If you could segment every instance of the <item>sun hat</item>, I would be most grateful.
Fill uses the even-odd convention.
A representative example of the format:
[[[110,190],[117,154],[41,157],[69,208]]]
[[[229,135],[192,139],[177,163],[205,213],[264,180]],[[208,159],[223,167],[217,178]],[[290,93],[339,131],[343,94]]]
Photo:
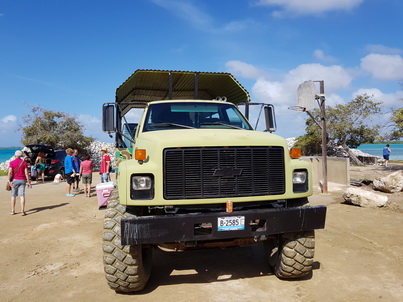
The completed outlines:
[[[105,146],[101,148],[101,151],[107,151],[107,148]]]
[[[18,150],[16,151],[15,152],[15,157],[19,157],[18,158],[22,156],[22,151]]]

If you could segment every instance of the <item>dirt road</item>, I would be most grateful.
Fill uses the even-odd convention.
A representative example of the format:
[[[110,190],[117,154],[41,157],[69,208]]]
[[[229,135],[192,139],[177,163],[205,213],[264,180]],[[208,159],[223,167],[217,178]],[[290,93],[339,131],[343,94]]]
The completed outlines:
[[[27,216],[9,215],[9,193],[3,189],[0,194],[0,240],[1,246],[0,301],[192,301],[386,301],[403,301],[403,212],[398,209],[370,209],[341,204],[341,192],[324,195],[317,192],[310,201],[314,204],[324,204],[328,206],[326,228],[316,232],[316,251],[313,275],[299,281],[281,281],[274,276],[266,263],[262,245],[236,249],[174,253],[165,253],[155,249],[152,277],[144,292],[131,295],[117,294],[108,287],[103,273],[101,239],[104,210],[98,210],[95,196],[89,199],[82,194],[70,199],[64,195],[65,183],[57,185],[49,183],[35,185],[27,191]],[[0,187],[5,188],[5,177],[0,177]]]

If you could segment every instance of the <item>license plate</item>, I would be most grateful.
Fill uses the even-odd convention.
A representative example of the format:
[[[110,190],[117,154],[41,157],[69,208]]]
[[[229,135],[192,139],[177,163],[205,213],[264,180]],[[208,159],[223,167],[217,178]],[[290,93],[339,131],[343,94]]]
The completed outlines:
[[[218,217],[218,231],[227,231],[244,230],[245,228],[245,217],[243,216],[232,216],[228,217]]]

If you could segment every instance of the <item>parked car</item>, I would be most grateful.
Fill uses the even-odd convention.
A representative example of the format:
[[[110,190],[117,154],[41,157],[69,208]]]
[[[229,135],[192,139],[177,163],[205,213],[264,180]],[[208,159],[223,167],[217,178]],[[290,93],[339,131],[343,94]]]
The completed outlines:
[[[64,150],[55,150],[55,155],[51,162],[49,169],[49,173],[48,174],[53,177],[57,174],[61,174],[63,178],[64,179],[65,179],[64,160],[66,156],[66,151]]]
[[[51,146],[44,144],[32,144],[27,146],[27,153],[31,161],[31,165],[34,165],[36,159],[39,153],[42,152],[45,154],[45,177],[51,177],[53,178],[56,174],[60,173],[64,178],[64,159],[66,155],[65,150],[54,150]],[[37,176],[31,176],[32,179],[35,180]]]

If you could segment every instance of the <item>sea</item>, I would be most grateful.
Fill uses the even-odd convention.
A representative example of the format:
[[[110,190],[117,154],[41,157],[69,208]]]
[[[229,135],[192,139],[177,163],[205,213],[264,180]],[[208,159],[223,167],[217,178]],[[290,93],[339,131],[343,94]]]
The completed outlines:
[[[13,157],[16,150],[21,150],[21,148],[17,148],[19,149],[0,149],[0,163],[2,163],[8,160],[12,157]]]
[[[374,156],[383,157],[383,148],[387,145],[385,144],[361,144],[357,149],[363,152]],[[390,160],[403,160],[403,143],[399,144],[390,144],[391,153],[390,156]]]

